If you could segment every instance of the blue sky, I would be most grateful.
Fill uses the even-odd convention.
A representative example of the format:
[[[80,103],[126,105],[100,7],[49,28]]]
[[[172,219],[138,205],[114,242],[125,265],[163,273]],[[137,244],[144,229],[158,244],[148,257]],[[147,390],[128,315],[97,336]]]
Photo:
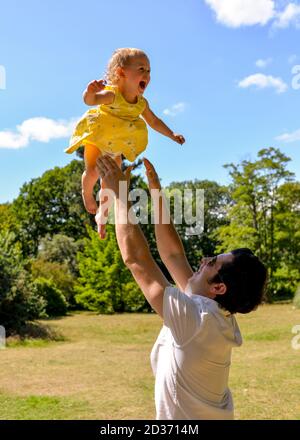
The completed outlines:
[[[208,179],[227,184],[230,180],[223,164],[231,162],[237,163],[244,159],[254,159],[261,148],[272,146],[278,147],[293,160],[289,167],[300,180],[300,123],[299,119],[300,83],[295,66],[300,65],[300,2],[284,0],[156,0],[148,2],[117,0],[111,2],[91,0],[85,4],[76,0],[11,0],[0,5],[0,203],[13,200],[24,182],[39,176],[48,169],[68,164],[75,156],[62,152],[67,145],[71,123],[88,109],[82,101],[82,92],[89,81],[102,76],[109,57],[117,47],[139,47],[149,54],[152,71],[150,84],[145,94],[153,111],[175,131],[185,136],[187,142],[182,146],[151,130],[149,144],[145,155],[155,164],[164,185],[175,180]]]

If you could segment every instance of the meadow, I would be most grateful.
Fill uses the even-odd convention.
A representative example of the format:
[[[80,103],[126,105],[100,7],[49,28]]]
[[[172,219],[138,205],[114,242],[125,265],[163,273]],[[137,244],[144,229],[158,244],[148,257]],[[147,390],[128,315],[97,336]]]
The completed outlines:
[[[161,327],[161,319],[154,314],[99,315],[88,312],[79,312],[60,319],[41,321],[51,329],[52,339],[45,340],[40,338],[21,340],[10,338],[5,349],[0,350],[1,369],[0,382],[0,419],[154,419],[154,383],[149,358],[151,349]],[[300,350],[292,349],[292,327],[300,323],[300,311],[293,308],[292,304],[263,305],[253,314],[237,316],[245,344],[233,351],[230,384],[235,403],[235,419],[300,419]]]

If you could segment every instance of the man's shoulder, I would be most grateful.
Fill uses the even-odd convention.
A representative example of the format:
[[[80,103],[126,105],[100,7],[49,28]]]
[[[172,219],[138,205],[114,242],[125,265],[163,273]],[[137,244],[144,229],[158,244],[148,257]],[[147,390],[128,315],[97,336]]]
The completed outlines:
[[[214,300],[200,294],[192,294],[185,292],[181,291],[180,289],[175,286],[170,285],[166,287],[165,291],[165,295],[170,297],[179,303],[188,303],[192,304],[197,308],[202,309],[208,313],[219,313],[220,309],[217,302]]]

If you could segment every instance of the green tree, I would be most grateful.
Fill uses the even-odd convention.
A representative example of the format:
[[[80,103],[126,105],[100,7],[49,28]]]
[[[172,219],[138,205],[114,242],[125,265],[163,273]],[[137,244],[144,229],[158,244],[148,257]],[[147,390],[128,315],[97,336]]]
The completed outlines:
[[[38,252],[37,258],[31,260],[31,273],[33,279],[42,278],[49,280],[51,280],[55,287],[62,292],[66,299],[69,306],[72,308],[76,307],[75,297],[75,291],[76,279],[79,274],[76,257],[78,250],[84,245],[80,240],[75,243],[75,240],[62,234],[57,234],[52,237],[48,234],[39,241]]]
[[[76,257],[78,252],[81,248],[83,244],[81,241],[75,241],[74,238],[62,234],[58,234],[51,236],[48,234],[40,240],[38,248],[38,258],[50,262],[55,262],[60,263],[66,265],[69,270],[74,276],[78,274],[77,261]]]
[[[134,282],[130,273],[123,262],[118,248],[113,225],[107,225],[107,235],[105,240],[99,240],[98,234],[89,228],[89,238],[84,239],[85,245],[83,251],[78,253],[78,258],[80,275],[78,280],[79,284],[76,288],[77,293],[76,298],[77,303],[86,309],[103,313],[109,313],[129,311],[134,311],[138,307],[139,310],[144,309],[148,310],[149,308],[139,289],[135,287],[136,299],[136,306],[130,292],[132,292],[132,285],[127,285]],[[131,300],[126,302],[129,295]]]
[[[273,282],[274,292],[278,295],[282,295],[287,294],[291,296],[300,281],[300,269],[299,265],[300,257],[300,182],[287,182],[280,186],[278,192],[278,202],[274,211],[274,238],[276,246],[274,248],[274,259],[278,262],[273,273]]]
[[[74,160],[69,164],[63,168],[55,167],[54,169],[47,171],[40,177],[24,184],[21,189],[19,195],[12,204],[12,210],[17,220],[18,238],[22,245],[24,255],[36,255],[38,248],[39,241],[49,233],[51,237],[56,234],[63,234],[76,240],[86,236],[86,225],[94,225],[93,217],[86,213],[82,203],[81,194],[81,176],[84,165],[82,161]]]
[[[182,224],[175,224],[177,230],[182,240],[188,260],[195,271],[199,266],[199,260],[204,256],[209,256],[214,255],[217,245],[220,244],[220,239],[214,233],[220,226],[229,224],[226,216],[228,204],[230,203],[230,196],[227,187],[220,185],[214,181],[204,180],[193,180],[195,181],[173,182],[166,189],[170,191],[175,189],[180,190],[183,196],[185,188],[193,190],[193,215],[195,215],[195,195],[197,190],[204,190],[204,220],[203,229],[200,234],[188,235],[187,232],[190,227],[186,222],[183,215]],[[171,213],[174,213],[174,199],[172,196],[171,201]]]
[[[268,292],[269,300],[273,294],[279,291],[275,275],[283,264],[282,252],[285,246],[280,238],[283,218],[296,218],[296,208],[298,195],[293,182],[294,175],[286,169],[290,159],[277,149],[271,148],[259,150],[257,161],[243,160],[240,165],[231,164],[225,165],[232,179],[231,190],[232,202],[228,209],[229,224],[219,227],[216,234],[222,242],[218,247],[218,251],[227,251],[239,247],[250,247],[262,259],[269,269],[270,280]],[[286,228],[285,240],[290,241],[293,233],[293,228]],[[293,197],[286,197],[287,192],[286,188],[294,188]],[[290,283],[287,290],[291,290],[293,283]],[[296,256],[294,249],[292,259]]]
[[[11,204],[7,203],[3,204],[0,204],[0,230],[3,231],[5,230],[13,232],[14,227],[15,229],[16,222],[16,218],[13,212],[12,211]]]

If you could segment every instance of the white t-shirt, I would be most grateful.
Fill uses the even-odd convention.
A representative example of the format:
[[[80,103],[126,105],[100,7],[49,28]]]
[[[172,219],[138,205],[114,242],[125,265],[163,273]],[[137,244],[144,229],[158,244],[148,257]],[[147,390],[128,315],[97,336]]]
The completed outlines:
[[[231,348],[242,344],[242,339],[240,331],[234,316],[220,308],[216,301],[200,295],[191,295],[185,294],[175,287],[169,286],[164,291],[163,309],[164,325],[151,352],[151,364],[155,379],[155,392],[156,420],[195,420],[218,419],[233,419],[233,403],[231,393],[228,387],[228,379],[231,360]]]

